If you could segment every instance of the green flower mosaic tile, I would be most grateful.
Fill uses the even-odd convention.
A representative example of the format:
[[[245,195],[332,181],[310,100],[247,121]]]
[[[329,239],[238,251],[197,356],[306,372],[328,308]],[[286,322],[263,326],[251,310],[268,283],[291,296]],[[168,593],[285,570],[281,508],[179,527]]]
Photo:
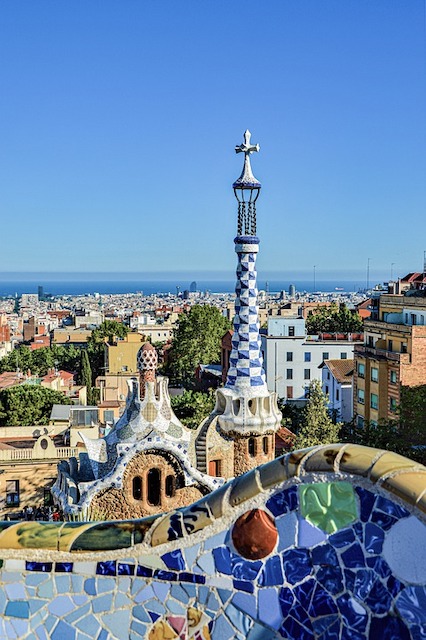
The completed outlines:
[[[299,487],[300,509],[301,514],[307,521],[328,533],[333,533],[346,526],[358,518],[358,510],[354,491],[352,485],[348,482],[326,482],[315,484],[304,484]]]

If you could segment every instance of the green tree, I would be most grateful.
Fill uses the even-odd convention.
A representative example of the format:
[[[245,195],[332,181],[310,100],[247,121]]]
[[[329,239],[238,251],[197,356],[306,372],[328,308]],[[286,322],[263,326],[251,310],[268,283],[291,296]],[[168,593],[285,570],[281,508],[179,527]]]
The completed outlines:
[[[5,389],[0,392],[0,426],[16,426],[20,425],[27,426],[44,424],[48,423],[53,404],[71,404],[71,400],[62,393],[45,388],[40,386],[23,384]]]
[[[306,327],[308,334],[329,333],[356,333],[362,331],[363,327],[363,322],[361,318],[355,311],[349,310],[345,304],[337,305],[337,303],[333,303],[329,306],[319,306],[312,312],[308,316],[306,320]]]
[[[88,405],[92,405],[93,401],[92,386],[92,372],[87,351],[88,350],[81,350],[81,367],[80,374],[81,384],[86,386],[87,392],[87,401]]]
[[[196,369],[200,364],[220,362],[221,339],[231,325],[216,307],[205,305],[194,305],[190,310],[179,315],[178,324],[171,346],[168,365],[168,373],[174,381],[189,384],[193,382]]]
[[[104,360],[105,344],[106,342],[113,343],[115,339],[121,339],[125,338],[129,330],[126,326],[119,322],[110,320],[105,320],[101,325],[93,330],[91,335],[88,339],[88,354],[93,376],[92,381],[94,381],[97,377],[103,373]]]
[[[171,397],[171,405],[176,415],[184,425],[191,429],[197,429],[203,419],[207,417],[212,411],[215,405],[215,394],[212,392],[202,392],[189,390],[178,396]]]
[[[341,428],[341,423],[335,424],[329,414],[327,407],[327,397],[323,392],[319,380],[314,380],[309,384],[308,395],[308,400],[303,412],[302,426],[298,432],[295,442],[294,448],[297,449],[324,444],[330,444],[338,442]]]

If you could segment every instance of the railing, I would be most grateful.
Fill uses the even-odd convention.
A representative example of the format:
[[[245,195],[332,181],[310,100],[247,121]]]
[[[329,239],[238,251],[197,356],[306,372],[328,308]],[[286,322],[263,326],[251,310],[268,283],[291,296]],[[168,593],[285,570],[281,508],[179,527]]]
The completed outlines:
[[[12,449],[0,450],[0,462],[13,461],[38,460],[55,459],[67,459],[71,457],[78,457],[79,449],[76,447],[57,447],[53,452],[48,450],[35,454],[34,449],[32,448]]]
[[[356,345],[354,348],[354,353],[362,355],[369,355],[390,360],[403,363],[410,363],[410,355],[406,353],[403,353],[386,350],[368,346],[369,345]]]

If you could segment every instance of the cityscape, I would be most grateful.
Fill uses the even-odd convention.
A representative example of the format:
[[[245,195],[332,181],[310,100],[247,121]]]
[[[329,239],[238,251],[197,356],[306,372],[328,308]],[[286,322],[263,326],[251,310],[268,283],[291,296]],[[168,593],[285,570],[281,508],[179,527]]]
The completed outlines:
[[[269,16],[252,0],[229,7],[228,22],[192,2],[184,15],[171,3],[114,6],[59,7],[42,0],[24,8],[3,7],[0,46],[15,62],[1,73],[11,95],[0,110],[23,136],[4,131],[9,155],[0,205],[6,211],[0,251],[0,581],[0,638],[131,640],[275,640],[418,640],[426,636],[426,256],[419,232],[425,202],[423,124],[415,99],[426,106],[426,85],[418,89],[424,56],[424,4],[354,3],[272,2]],[[253,11],[259,16],[242,87],[235,91],[241,75],[228,67],[236,58],[231,31]],[[223,48],[207,45],[212,27],[223,37]],[[33,152],[46,139],[36,176]],[[33,88],[33,127],[25,91]],[[12,140],[26,150],[24,163],[12,148]],[[273,110],[284,104],[290,124]],[[261,73],[255,53],[269,63]],[[11,83],[14,64],[22,85]],[[143,87],[134,82],[143,69]],[[302,73],[311,88],[299,85]],[[357,97],[361,88],[369,108]],[[344,108],[347,121],[336,116]]]

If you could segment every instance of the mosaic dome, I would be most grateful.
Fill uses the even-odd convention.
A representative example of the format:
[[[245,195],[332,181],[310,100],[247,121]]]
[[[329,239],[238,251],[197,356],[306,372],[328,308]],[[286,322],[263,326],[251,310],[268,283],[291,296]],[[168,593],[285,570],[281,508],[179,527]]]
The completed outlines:
[[[137,366],[139,371],[152,371],[157,369],[158,363],[158,356],[156,351],[152,344],[147,341],[139,350],[137,356]]]

